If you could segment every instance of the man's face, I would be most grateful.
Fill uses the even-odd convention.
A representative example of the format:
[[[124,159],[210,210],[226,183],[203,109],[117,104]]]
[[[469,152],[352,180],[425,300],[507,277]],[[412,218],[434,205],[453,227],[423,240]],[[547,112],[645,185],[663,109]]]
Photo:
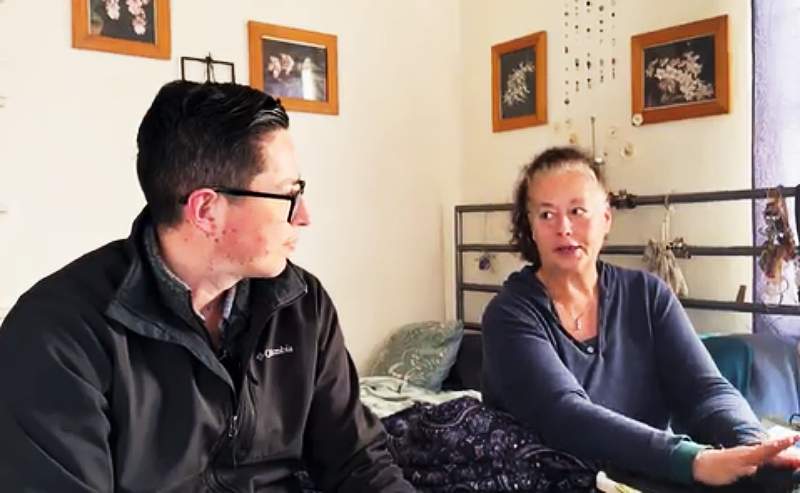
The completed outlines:
[[[299,234],[299,228],[310,224],[309,213],[304,199],[301,194],[296,200],[292,218],[287,220],[292,202],[278,198],[248,197],[226,197],[227,202],[220,230],[215,238],[215,257],[222,268],[241,277],[275,277],[284,270],[287,258],[293,253]],[[264,159],[262,170],[245,189],[251,191],[290,196],[298,192],[300,179],[294,146],[287,130],[278,130],[266,134],[261,141],[261,151]]]

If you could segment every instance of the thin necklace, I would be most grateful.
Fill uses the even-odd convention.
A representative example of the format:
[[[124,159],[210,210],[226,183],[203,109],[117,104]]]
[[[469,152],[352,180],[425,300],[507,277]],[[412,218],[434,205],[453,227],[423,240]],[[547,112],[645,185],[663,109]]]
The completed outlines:
[[[563,310],[569,317],[573,319],[573,323],[575,332],[581,332],[583,329],[583,322],[582,318],[587,312],[591,303],[590,301],[582,311],[576,315],[567,309],[566,305],[560,302],[553,302],[556,304],[561,306]]]
[[[552,301],[554,305],[560,305],[565,313],[573,320],[574,332],[582,332],[584,327],[582,318],[592,306],[595,300],[594,298],[595,294],[593,293],[590,299],[581,312],[576,315],[570,310],[568,310],[566,305],[562,302],[556,301],[554,296],[550,293],[544,280],[539,275],[537,277]],[[555,314],[558,315],[557,309]]]

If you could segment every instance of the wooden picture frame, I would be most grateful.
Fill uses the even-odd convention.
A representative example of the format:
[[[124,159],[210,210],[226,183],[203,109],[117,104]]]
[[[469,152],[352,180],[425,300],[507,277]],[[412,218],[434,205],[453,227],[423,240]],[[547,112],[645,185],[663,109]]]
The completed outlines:
[[[333,35],[282,26],[248,21],[250,85],[280,99],[287,111],[297,111],[337,115],[339,111],[337,71],[337,37]]]
[[[492,81],[492,116],[493,132],[497,132],[544,124],[547,123],[547,43],[546,32],[542,31],[492,46],[491,51]]]
[[[635,125],[729,113],[729,64],[728,41],[728,16],[716,17],[633,36],[631,42],[632,121]]]
[[[149,0],[129,7],[126,2],[119,0],[115,2],[104,0],[72,0],[72,48],[94,50],[160,59],[171,59],[170,10],[170,0]]]

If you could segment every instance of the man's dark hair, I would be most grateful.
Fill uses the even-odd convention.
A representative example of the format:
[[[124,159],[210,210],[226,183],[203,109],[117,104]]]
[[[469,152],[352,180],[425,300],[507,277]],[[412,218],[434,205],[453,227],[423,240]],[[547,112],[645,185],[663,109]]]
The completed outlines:
[[[538,269],[541,261],[537,247],[532,235],[532,229],[529,221],[528,206],[528,197],[529,185],[532,177],[539,172],[558,169],[573,165],[577,163],[583,164],[592,171],[602,188],[606,189],[605,180],[601,171],[590,155],[575,147],[552,147],[542,152],[523,168],[520,178],[515,188],[511,216],[511,237],[510,244],[518,249],[522,258],[533,264],[534,268]]]
[[[260,147],[260,140],[268,132],[289,127],[289,117],[279,101],[260,91],[247,86],[225,83],[198,83],[183,81],[174,81],[163,86],[141,122],[138,133],[137,174],[153,220],[158,225],[171,226],[179,222],[181,210],[180,200],[195,190],[207,186],[245,188],[262,169],[263,156]]]

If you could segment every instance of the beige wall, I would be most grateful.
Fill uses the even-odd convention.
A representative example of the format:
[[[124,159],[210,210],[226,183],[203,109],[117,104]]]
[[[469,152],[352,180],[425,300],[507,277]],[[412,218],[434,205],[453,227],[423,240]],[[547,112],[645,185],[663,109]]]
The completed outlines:
[[[512,185],[521,167],[547,146],[567,143],[571,133],[576,133],[580,145],[590,146],[590,116],[596,115],[598,150],[610,153],[606,170],[611,188],[646,194],[749,188],[751,184],[750,168],[751,126],[751,44],[749,3],[736,0],[616,1],[616,45],[610,53],[608,40],[602,48],[596,42],[586,45],[591,52],[617,57],[617,79],[594,84],[592,90],[570,95],[571,105],[565,106],[563,91],[566,60],[563,53],[564,2],[520,0],[505,0],[494,2],[470,1],[462,2],[462,21],[464,64],[464,162],[461,188],[464,203],[510,202]],[[729,16],[731,103],[730,114],[633,127],[630,123],[630,37],[636,34],[724,14]],[[492,134],[490,106],[490,45],[542,30],[548,32],[548,125]],[[672,222],[672,234],[697,245],[749,244],[751,228],[748,202],[676,207]],[[687,277],[691,296],[733,300],[739,284],[751,285],[751,263],[749,259],[698,258],[680,262]],[[630,212],[618,212],[610,244],[641,244],[658,235],[664,209],[646,208]],[[692,310],[690,314],[699,330],[749,330],[750,316]],[[634,157],[625,159],[619,154],[626,142],[634,146]],[[638,259],[617,257],[609,260],[640,266]],[[471,233],[483,240],[483,225]],[[570,31],[573,54],[575,50],[575,31]],[[505,276],[503,265],[495,277]],[[490,274],[478,273],[484,279]]]
[[[750,187],[750,23],[748,3],[737,0],[617,0],[617,79],[575,98],[568,111],[558,90],[563,83],[562,2],[534,0],[282,1],[246,1],[172,0],[173,57],[165,61],[70,49],[70,2],[55,2],[43,16],[41,4],[25,0],[1,0],[0,5],[0,97],[0,193],[0,243],[0,315],[31,283],[91,248],[124,235],[143,202],[134,173],[136,127],[160,84],[179,76],[179,56],[213,56],[236,63],[237,80],[247,82],[246,21],[250,19],[337,34],[339,45],[340,116],[292,114],[292,125],[306,179],[314,223],[303,236],[296,260],[320,276],[338,305],[347,342],[359,366],[386,332],[401,323],[453,315],[452,206],[457,203],[506,202],[520,166],[548,145],[566,143],[571,132],[585,145],[589,143],[588,116],[598,117],[598,146],[610,152],[608,170],[611,186],[642,194]],[[633,128],[630,124],[629,37],[638,33],[722,14],[730,15],[731,114]],[[540,30],[549,31],[549,125],[495,134],[490,129],[490,45]],[[679,207],[673,219],[673,233],[694,244],[748,243],[750,235],[749,211],[744,203],[722,207]],[[693,295],[731,299],[738,284],[749,284],[751,262],[694,259],[683,263]],[[658,233],[661,210],[618,213],[612,243],[638,243]],[[750,319],[710,312],[693,312],[700,330],[745,329]],[[472,220],[475,240],[505,239],[505,217]],[[517,263],[502,259],[496,273],[466,273],[477,281],[501,280]],[[634,144],[635,157],[622,160],[618,149],[627,142]],[[479,315],[480,296],[471,311]]]
[[[41,2],[5,0],[0,4],[0,95],[7,98],[0,112],[0,201],[9,211],[0,215],[0,315],[29,285],[82,253],[128,233],[130,223],[144,203],[135,178],[135,138],[138,124],[160,85],[179,76],[179,56],[204,56],[210,51],[215,58],[235,62],[237,81],[248,81],[246,21],[257,20],[338,35],[340,116],[292,113],[292,128],[306,179],[313,224],[302,237],[296,260],[321,278],[337,304],[348,347],[359,365],[388,330],[406,322],[443,318],[442,218],[455,200],[461,152],[460,3],[454,0],[349,1],[172,1],[172,60],[163,61],[70,48],[70,2],[47,2],[46,13]]]

